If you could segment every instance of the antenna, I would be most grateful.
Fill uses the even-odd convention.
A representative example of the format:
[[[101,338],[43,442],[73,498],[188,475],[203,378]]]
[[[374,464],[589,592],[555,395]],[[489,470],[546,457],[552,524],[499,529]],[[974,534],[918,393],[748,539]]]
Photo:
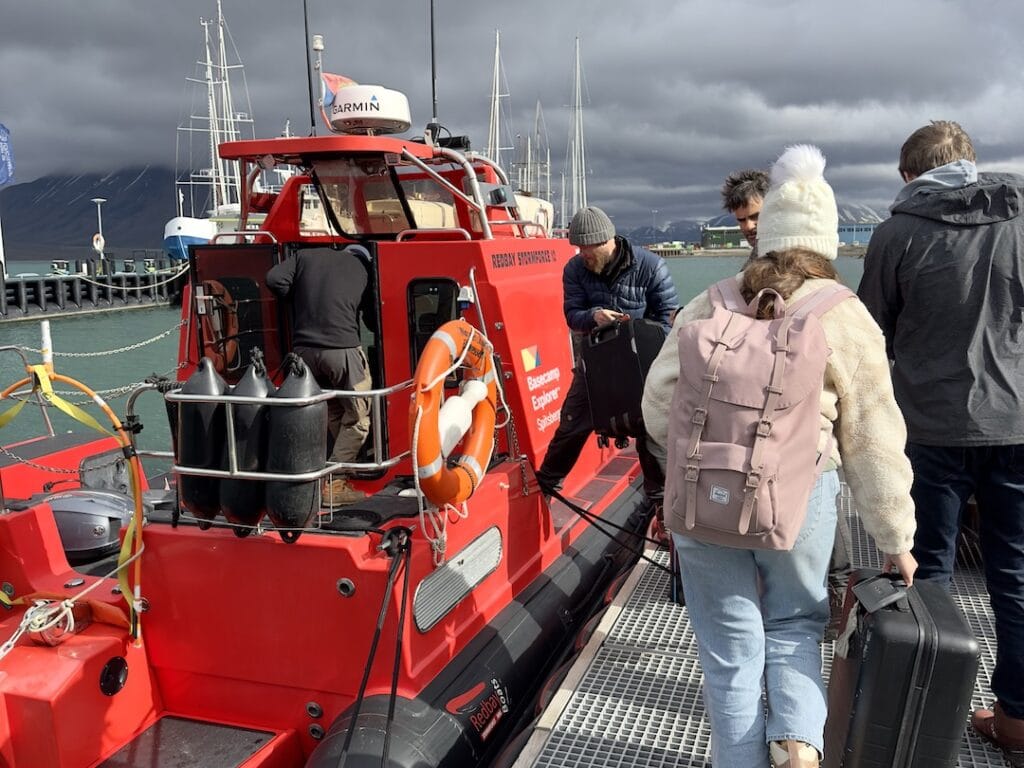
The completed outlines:
[[[309,43],[308,4],[307,0],[303,0],[303,10],[304,30],[305,34],[304,41],[304,46],[306,54],[307,70],[307,76],[309,95],[310,135],[316,137],[316,127],[314,106],[314,87],[312,75],[312,70],[311,49]]]
[[[438,113],[436,57],[435,52],[435,25],[434,0],[430,0],[430,42],[433,110],[431,122],[426,127],[424,131],[424,137],[428,145],[433,145],[440,131]]]

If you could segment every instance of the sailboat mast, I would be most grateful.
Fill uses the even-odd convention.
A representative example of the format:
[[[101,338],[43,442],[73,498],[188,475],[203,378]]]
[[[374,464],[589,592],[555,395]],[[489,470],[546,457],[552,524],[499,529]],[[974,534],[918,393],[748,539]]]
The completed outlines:
[[[216,69],[220,85],[220,107],[218,111],[220,130],[217,146],[224,141],[233,141],[239,138],[235,121],[236,117],[233,108],[233,95],[231,91],[231,79],[229,75],[228,55],[225,40],[225,32],[226,24],[223,16],[221,0],[217,0],[218,52]],[[222,188],[222,203],[230,203],[239,201],[240,186],[235,164],[226,162],[215,152],[213,156]]]
[[[534,193],[541,196],[547,200],[551,200],[550,167],[550,149],[540,99],[536,104],[535,114],[533,150],[535,159],[533,160],[531,174]]]
[[[217,102],[209,26],[212,22],[202,18],[200,22],[204,30],[204,73],[207,92],[207,109],[209,122],[208,149],[210,161],[209,172],[213,179],[211,208],[215,210],[223,198],[223,190],[218,188],[218,181],[221,177],[217,170],[217,147],[219,143],[219,129],[217,117]]]
[[[500,127],[501,113],[500,105],[501,91],[500,52],[500,30],[495,30],[495,42],[491,100],[487,151],[487,156],[501,167],[501,131]]]
[[[575,41],[575,64],[572,113],[572,131],[570,143],[571,160],[570,164],[571,174],[572,215],[579,209],[587,206],[586,169],[583,125],[582,102],[582,83],[580,49],[580,41],[578,36]]]

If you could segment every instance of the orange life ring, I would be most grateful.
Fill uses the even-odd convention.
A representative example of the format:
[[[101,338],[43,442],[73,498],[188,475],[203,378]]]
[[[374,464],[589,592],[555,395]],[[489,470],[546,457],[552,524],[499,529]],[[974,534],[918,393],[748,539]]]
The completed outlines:
[[[448,322],[436,330],[429,339],[418,362],[413,381],[413,392],[409,418],[410,436],[414,435],[418,416],[419,422],[418,439],[413,447],[421,492],[432,503],[439,507],[445,504],[458,504],[468,499],[476,489],[488,467],[492,451],[497,407],[497,384],[492,355],[481,334],[462,319]],[[466,369],[464,380],[478,380],[486,385],[488,395],[472,409],[472,422],[462,441],[462,454],[446,460],[442,453],[439,425],[439,414],[443,399],[444,374],[462,355],[468,346],[463,363]]]
[[[220,281],[211,279],[202,281],[204,298],[196,300],[206,302],[205,312],[198,313],[201,338],[201,355],[209,357],[218,373],[224,375],[239,353],[237,338],[239,332],[237,310],[233,298],[227,289]]]

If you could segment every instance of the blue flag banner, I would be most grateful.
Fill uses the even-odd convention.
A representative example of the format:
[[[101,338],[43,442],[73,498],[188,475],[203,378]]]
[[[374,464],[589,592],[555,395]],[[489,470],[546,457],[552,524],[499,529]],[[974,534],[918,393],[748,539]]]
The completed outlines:
[[[10,145],[10,131],[2,124],[0,124],[0,188],[6,184],[13,182],[15,169],[13,155]]]

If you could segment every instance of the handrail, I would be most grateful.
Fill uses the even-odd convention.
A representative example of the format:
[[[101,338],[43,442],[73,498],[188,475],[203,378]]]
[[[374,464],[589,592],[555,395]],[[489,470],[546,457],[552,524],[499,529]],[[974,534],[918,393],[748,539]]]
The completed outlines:
[[[505,225],[518,226],[522,229],[532,226],[538,228],[543,236],[547,234],[545,227],[540,223],[535,221],[523,219],[509,219],[507,220],[493,220],[489,223],[493,225]]]
[[[211,403],[225,405],[228,469],[211,469],[173,463],[171,471],[192,476],[245,479],[250,480],[277,480],[297,482],[318,479],[338,471],[363,471],[386,470],[396,465],[410,455],[410,449],[390,457],[384,455],[384,439],[382,402],[389,396],[412,388],[414,382],[410,379],[389,387],[366,390],[326,390],[318,394],[302,397],[258,397],[235,395],[182,394],[180,387],[164,393],[165,400],[176,403]],[[373,462],[329,462],[322,469],[293,473],[239,470],[238,465],[238,447],[233,427],[235,406],[246,405],[281,407],[310,405],[337,398],[371,399],[371,424],[373,436]]]
[[[252,238],[258,236],[265,236],[270,238],[271,244],[277,244],[278,240],[274,234],[267,230],[243,230],[239,231],[224,231],[218,232],[209,240],[210,244],[216,244],[219,238],[235,237]],[[241,240],[230,244],[242,244],[247,241]]]
[[[396,236],[396,243],[405,240],[405,235],[414,235],[422,233],[448,233],[461,235],[467,241],[472,239],[470,233],[463,228],[422,228],[418,229],[408,229],[400,231]]]

